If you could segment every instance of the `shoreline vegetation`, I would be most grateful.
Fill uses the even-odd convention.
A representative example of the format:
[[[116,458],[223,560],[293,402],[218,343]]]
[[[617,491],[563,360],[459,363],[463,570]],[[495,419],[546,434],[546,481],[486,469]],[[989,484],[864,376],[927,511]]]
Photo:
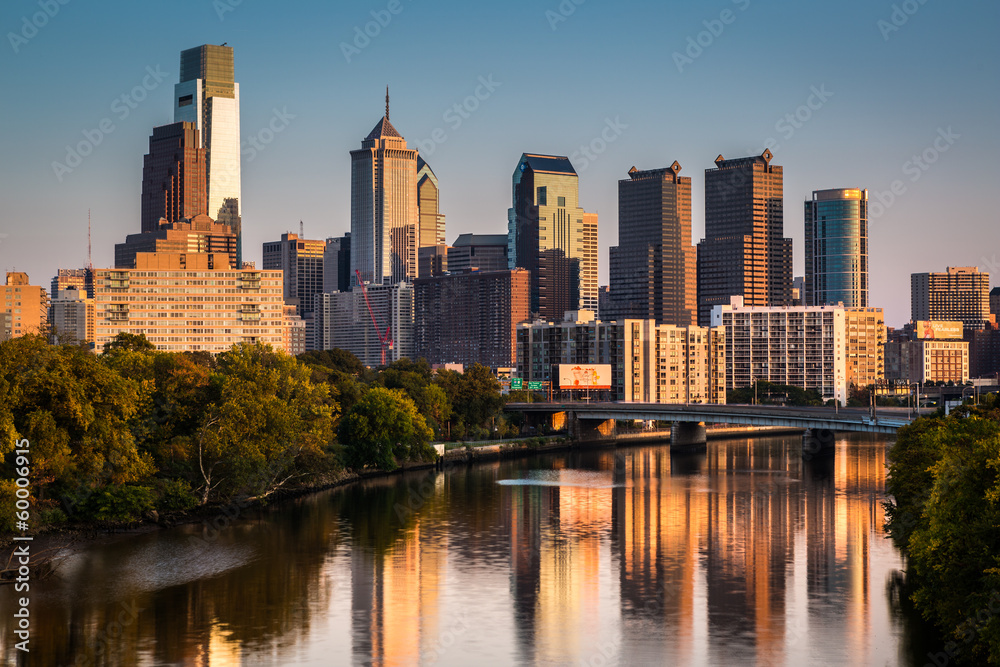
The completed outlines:
[[[1000,664],[1000,399],[990,394],[978,406],[967,404],[952,410],[949,416],[922,417],[899,431],[897,440],[889,452],[889,467],[886,489],[891,499],[885,503],[888,534],[906,558],[906,572],[899,588],[904,601],[947,638],[942,652],[935,654],[935,664]]]

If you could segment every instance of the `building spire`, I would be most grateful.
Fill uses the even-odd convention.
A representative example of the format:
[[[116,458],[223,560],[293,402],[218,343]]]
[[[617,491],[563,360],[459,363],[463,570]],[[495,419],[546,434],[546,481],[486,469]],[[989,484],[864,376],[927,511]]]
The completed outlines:
[[[385,116],[386,120],[389,120],[389,89],[387,84],[386,89],[386,105]]]

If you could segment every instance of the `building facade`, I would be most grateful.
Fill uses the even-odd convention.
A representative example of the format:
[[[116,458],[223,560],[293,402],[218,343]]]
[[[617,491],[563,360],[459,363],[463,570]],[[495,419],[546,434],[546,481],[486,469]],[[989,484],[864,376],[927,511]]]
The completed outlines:
[[[380,338],[388,328],[392,342],[386,351],[386,364],[404,358],[414,358],[414,303],[412,283],[398,283],[394,285],[366,285],[368,300],[371,306],[370,315],[363,290],[358,287],[349,292],[315,294],[314,325],[316,332],[315,349],[329,349],[338,348],[350,351],[368,367],[379,367],[382,362],[382,343]],[[373,328],[372,315],[379,326],[378,332]]]
[[[263,343],[284,350],[284,328],[281,272],[230,268],[227,256],[202,253],[138,253],[134,269],[95,269],[95,350],[100,351],[121,332],[145,335],[159,350],[224,352],[239,343]]]
[[[729,305],[731,296],[742,296],[746,306],[761,307],[790,305],[792,282],[792,240],[783,236],[783,167],[770,164],[773,156],[768,149],[759,156],[726,160],[720,155],[715,159],[716,168],[705,171],[705,238],[697,245],[698,321],[703,326],[710,322],[714,306]]]
[[[141,195],[141,232],[148,233],[158,231],[161,220],[172,222],[204,215],[208,209],[206,174],[207,170],[206,150],[201,146],[200,134],[194,122],[176,122],[172,124],[154,128],[149,141],[149,152],[144,156]]]
[[[286,304],[295,305],[299,316],[305,319],[311,317],[314,304],[314,295],[323,292],[325,275],[324,268],[324,260],[327,244],[324,240],[311,240],[299,238],[298,234],[284,232],[278,242],[264,242],[262,252],[262,269],[269,271],[283,271],[283,296]]]
[[[886,341],[886,330],[883,311],[879,308],[845,308],[846,358],[846,377],[848,386],[864,387],[881,384],[886,379],[885,368],[884,348]]]
[[[603,319],[653,319],[659,323],[686,326],[697,324],[697,296],[695,248],[691,241],[691,178],[679,177],[680,165],[676,160],[669,168],[639,172],[634,166],[629,172],[630,179],[618,182],[619,220],[619,245],[611,248],[609,254],[609,312],[600,314]]]
[[[76,344],[87,343],[93,345],[95,341],[95,306],[94,299],[88,297],[86,291],[76,288],[70,288],[58,291],[50,301],[48,319],[52,327],[52,342]]]
[[[127,235],[125,243],[115,244],[115,268],[134,268],[136,253],[166,252],[183,253],[209,253],[228,256],[230,267],[238,267],[238,239],[229,226],[214,221],[206,215],[198,215],[193,218],[170,222],[161,221],[155,229],[138,234]]]
[[[418,240],[418,248],[441,245],[446,244],[445,235],[445,216],[440,213],[440,190],[438,180],[432,169],[419,155],[416,164],[417,197],[419,221]],[[421,278],[425,274],[418,272]]]
[[[557,390],[559,364],[610,364],[612,370],[610,400],[634,402],[667,403],[725,403],[726,396],[724,331],[720,328],[684,327],[658,324],[653,320],[625,320],[609,322],[596,320],[592,311],[567,312],[561,322],[537,321],[519,325],[517,331],[517,374],[524,382],[537,381],[552,383],[554,394]]]
[[[6,283],[0,290],[2,297],[0,304],[0,313],[6,313],[2,335],[7,339],[35,333],[44,333],[48,326],[48,312],[49,298],[43,287],[30,285],[28,275],[22,272],[7,272]]]
[[[887,379],[893,381],[907,381],[915,383],[942,382],[966,383],[970,377],[969,352],[969,343],[962,340],[943,340],[922,339],[886,343],[885,349]]]
[[[503,234],[475,234],[467,233],[459,235],[453,245],[447,248],[447,270],[453,273],[476,271],[490,272],[508,270],[508,258],[507,235]]]
[[[351,284],[350,264],[351,242],[351,235],[349,231],[342,237],[327,238],[324,250],[323,268],[324,274],[322,292],[345,291],[350,290]]]
[[[238,255],[237,267],[242,266],[242,243],[240,201],[241,195],[240,104],[240,88],[235,79],[233,48],[227,46],[203,45],[180,52],[180,82],[174,86],[174,120],[194,123],[200,135],[200,145],[205,149],[206,163],[205,180],[207,196],[207,211],[202,211],[218,222],[227,225],[237,237]]]
[[[52,278],[50,286],[51,288],[49,294],[56,295],[62,290],[74,288],[86,293],[89,298],[94,298],[93,274],[93,270],[88,268],[80,269],[58,269],[57,275]]]
[[[560,319],[566,311],[585,309],[593,311],[597,310],[596,218],[587,218],[585,226],[585,213],[579,205],[578,175],[567,157],[523,153],[513,174],[512,205],[508,212],[508,268],[526,268],[532,273],[531,310],[545,319]]]
[[[805,305],[835,305],[839,303],[847,307],[868,307],[868,191],[861,189],[830,189],[814,191],[811,200],[805,201]]]
[[[844,308],[839,306],[765,307],[743,305],[741,297],[732,297],[731,304],[712,308],[712,325],[725,327],[726,390],[748,387],[761,380],[819,392],[824,401],[834,399],[845,405],[848,397],[847,338],[847,316]]]
[[[530,273],[525,269],[505,270],[492,272],[479,271],[418,279],[414,283],[415,316],[414,345],[416,358],[424,358],[432,364],[458,363],[467,366],[478,363],[495,369],[512,366],[515,361],[517,324],[530,319]]]
[[[911,319],[925,321],[943,320],[963,322],[966,331],[984,329],[990,320],[990,297],[989,274],[978,270],[978,267],[948,267],[945,273],[919,273],[911,274]]]
[[[417,275],[418,232],[420,223],[417,187],[417,151],[408,149],[405,140],[389,121],[388,94],[385,115],[363,141],[360,149],[351,151],[351,285],[357,282],[355,271],[359,271],[363,282],[378,285],[412,281]]]

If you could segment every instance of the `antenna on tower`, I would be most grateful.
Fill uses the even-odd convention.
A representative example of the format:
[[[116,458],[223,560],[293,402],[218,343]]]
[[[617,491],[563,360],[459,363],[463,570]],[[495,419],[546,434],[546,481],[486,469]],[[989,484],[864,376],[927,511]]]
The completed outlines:
[[[92,248],[91,243],[91,212],[88,208],[88,259],[87,266],[88,270],[92,270],[92,257],[91,252]]]
[[[386,107],[385,116],[386,120],[389,120],[389,88],[387,84],[386,89]]]
[[[304,223],[301,219],[300,222],[300,238],[304,238]]]

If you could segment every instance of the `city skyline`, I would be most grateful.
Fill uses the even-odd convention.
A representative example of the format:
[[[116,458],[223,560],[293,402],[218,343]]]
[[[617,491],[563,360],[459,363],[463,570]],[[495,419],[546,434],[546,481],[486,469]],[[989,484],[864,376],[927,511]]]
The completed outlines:
[[[571,13],[524,3],[455,11],[456,5],[426,8],[404,3],[395,15],[384,6],[327,8],[275,16],[243,4],[179,3],[177,16],[155,15],[163,29],[119,40],[122,30],[153,19],[150,10],[113,2],[98,9],[66,5],[34,31],[22,27],[38,10],[38,3],[13,3],[0,11],[0,25],[19,39],[7,38],[3,83],[28,94],[0,101],[0,112],[22,131],[3,133],[3,149],[22,158],[4,166],[5,220],[0,252],[4,268],[27,272],[34,284],[47,284],[58,268],[83,266],[86,210],[94,211],[94,266],[112,266],[114,246],[139,227],[140,163],[153,127],[171,123],[178,52],[206,43],[228,43],[236,49],[236,79],[242,83],[244,259],[260,262],[260,246],[305,220],[307,238],[339,237],[349,229],[349,154],[377,116],[386,82],[393,88],[393,124],[434,168],[442,188],[441,213],[447,215],[449,243],[463,233],[500,234],[509,202],[509,168],[525,150],[568,156],[580,174],[580,207],[599,214],[599,285],[608,283],[608,250],[617,240],[617,181],[631,165],[660,169],[676,158],[692,176],[692,237],[704,238],[704,171],[716,155],[753,155],[768,147],[785,171],[785,234],[794,240],[794,275],[803,275],[803,223],[800,205],[814,189],[868,187],[871,201],[871,305],[885,308],[887,325],[898,326],[909,319],[907,275],[969,264],[997,276],[1000,262],[993,255],[1000,233],[989,224],[1000,201],[986,181],[1000,136],[988,113],[1000,98],[996,85],[997,47],[985,32],[999,9],[984,2],[958,8],[928,4],[893,20],[893,7],[855,3],[821,8],[739,2],[664,10],[643,4],[613,10],[593,3],[574,5]],[[546,42],[535,54],[496,55],[514,29]],[[524,64],[537,57],[552,58],[570,47],[575,61],[555,77],[552,67],[530,72]],[[765,33],[773,67],[755,69],[738,57],[746,48],[755,48]],[[430,38],[442,39],[441,55],[402,58]],[[362,49],[354,28],[390,17]],[[845,30],[855,39],[836,59],[823,55]],[[528,99],[554,99],[551,93],[588,100],[586,104],[523,104]],[[88,155],[72,159],[65,148],[92,141]],[[792,30],[805,21],[828,27],[823,33]],[[625,75],[624,68],[645,58],[652,64]],[[593,53],[578,46],[596,39],[600,47]]]

